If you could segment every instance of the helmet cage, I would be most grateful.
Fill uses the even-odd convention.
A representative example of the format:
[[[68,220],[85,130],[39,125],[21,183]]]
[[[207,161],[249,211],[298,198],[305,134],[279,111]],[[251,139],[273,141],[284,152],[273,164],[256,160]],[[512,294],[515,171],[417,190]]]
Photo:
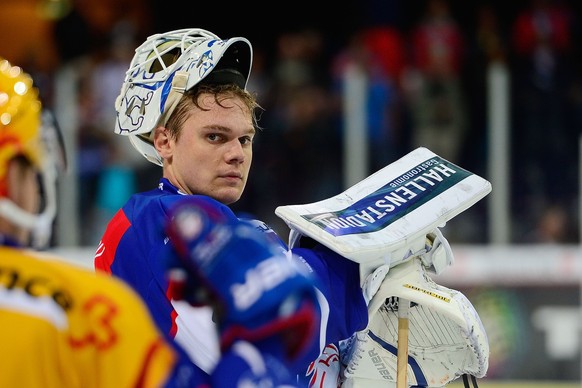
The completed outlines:
[[[57,213],[57,194],[56,189],[58,173],[67,169],[67,162],[64,145],[60,129],[51,111],[45,109],[42,112],[37,148],[38,146],[39,160],[30,159],[30,154],[23,153],[33,164],[37,170],[39,177],[40,191],[43,195],[43,207],[39,213],[31,213],[21,208],[13,201],[5,197],[0,197],[0,215],[14,224],[30,231],[30,245],[38,250],[48,247],[52,236],[53,222]]]
[[[200,29],[182,29],[152,36],[139,46],[127,72],[120,94],[116,102],[117,117],[114,133],[129,136],[132,145],[148,160],[162,166],[162,160],[153,146],[151,136],[153,131],[157,126],[165,124],[183,94],[204,80],[213,83],[235,83],[245,89],[250,72],[252,61],[252,46],[246,38],[234,38],[223,40],[211,32]]]
[[[52,224],[56,215],[56,181],[59,169],[66,169],[66,159],[62,138],[57,124],[51,112],[43,109],[37,88],[33,84],[33,78],[18,66],[14,66],[8,61],[0,57],[0,216],[16,226],[30,231],[31,245],[36,248],[44,248],[49,243],[52,232]],[[40,190],[43,202],[39,212],[30,212],[20,207],[7,194],[7,175],[9,162],[19,156],[26,158],[39,174]]]

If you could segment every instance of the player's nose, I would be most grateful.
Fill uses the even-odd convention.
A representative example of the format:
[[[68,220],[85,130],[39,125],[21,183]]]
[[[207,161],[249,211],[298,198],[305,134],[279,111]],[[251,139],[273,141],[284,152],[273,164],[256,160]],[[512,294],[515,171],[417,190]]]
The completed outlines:
[[[228,162],[236,162],[241,163],[245,161],[245,153],[243,149],[243,145],[237,139],[232,141],[228,142],[227,146],[227,150],[225,154],[226,158]]]

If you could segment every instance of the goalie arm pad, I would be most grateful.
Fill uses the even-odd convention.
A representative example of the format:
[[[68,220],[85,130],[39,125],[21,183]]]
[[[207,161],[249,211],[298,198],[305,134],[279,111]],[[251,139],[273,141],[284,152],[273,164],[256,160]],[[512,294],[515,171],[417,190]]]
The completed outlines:
[[[226,352],[238,339],[258,344],[270,338],[276,338],[284,356],[291,361],[305,350],[313,339],[319,320],[313,279],[301,271],[298,266],[283,253],[281,248],[253,225],[230,216],[223,209],[224,205],[207,199],[203,201],[195,197],[186,197],[171,208],[167,231],[174,250],[168,261],[169,294],[174,300],[184,299],[195,306],[212,305],[219,329],[221,349]]]

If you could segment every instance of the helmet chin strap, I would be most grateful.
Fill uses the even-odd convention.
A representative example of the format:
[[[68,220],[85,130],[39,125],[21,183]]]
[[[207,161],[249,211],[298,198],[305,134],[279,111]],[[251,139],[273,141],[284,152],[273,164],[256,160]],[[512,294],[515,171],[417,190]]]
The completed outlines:
[[[166,107],[162,113],[154,129],[160,126],[165,126],[171,115],[175,109],[185,92],[189,75],[187,71],[177,71],[173,78],[172,83],[165,106]],[[129,136],[129,139],[132,145],[149,161],[160,166],[163,166],[163,161],[154,146],[154,139],[155,129],[146,134]]]
[[[172,80],[172,85],[169,92],[165,106],[165,108],[153,130],[146,134],[130,136],[129,138],[132,145],[149,161],[160,166],[163,166],[163,160],[159,155],[153,144],[154,140],[155,128],[161,126],[165,126],[171,115],[175,109],[185,92],[189,75],[186,71],[176,71]]]
[[[187,71],[177,71],[174,76],[172,82],[172,86],[169,92],[164,111],[161,116],[158,125],[165,126],[171,115],[175,109],[186,90],[187,83],[189,75]],[[153,143],[153,136],[154,130],[150,134],[150,139]]]

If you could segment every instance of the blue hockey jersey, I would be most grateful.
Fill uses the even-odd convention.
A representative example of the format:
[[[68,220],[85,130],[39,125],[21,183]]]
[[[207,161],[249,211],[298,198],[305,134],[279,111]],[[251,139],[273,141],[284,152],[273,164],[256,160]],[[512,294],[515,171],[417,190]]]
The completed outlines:
[[[160,329],[178,342],[198,367],[209,373],[215,368],[220,356],[217,331],[212,319],[212,310],[208,307],[194,307],[183,301],[177,301],[169,299],[162,256],[168,242],[165,230],[165,221],[172,206],[184,195],[166,179],[162,178],[157,189],[133,195],[110,221],[97,249],[94,261],[95,268],[123,279],[141,295]],[[315,274],[318,280],[322,321],[319,336],[313,343],[310,349],[295,367],[301,370],[307,370],[309,363],[317,358],[326,345],[348,338],[353,333],[366,327],[368,318],[367,307],[361,292],[358,264],[342,257],[322,245],[311,248],[294,248],[293,252],[300,257],[299,263]],[[257,225],[281,244],[282,249],[289,249],[273,230],[257,220]],[[228,217],[237,217],[230,208],[207,199]]]

